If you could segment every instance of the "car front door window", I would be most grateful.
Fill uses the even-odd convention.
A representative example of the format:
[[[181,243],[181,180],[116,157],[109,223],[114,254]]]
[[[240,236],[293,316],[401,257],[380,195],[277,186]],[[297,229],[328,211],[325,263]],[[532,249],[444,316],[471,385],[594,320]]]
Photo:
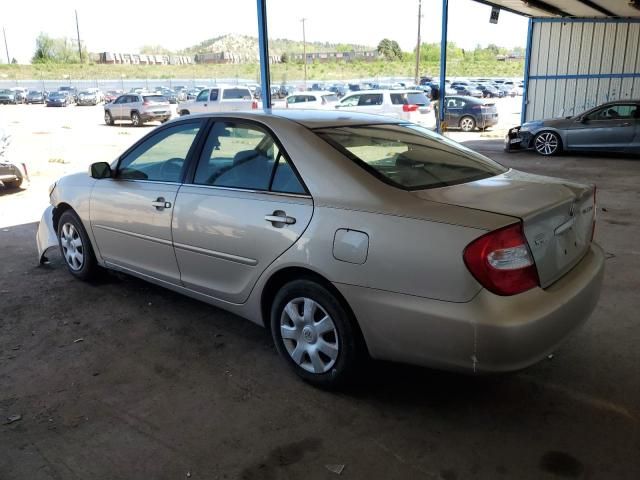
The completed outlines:
[[[196,99],[197,102],[204,102],[208,100],[209,94],[209,90],[202,90],[198,95]]]
[[[181,182],[186,159],[201,126],[201,122],[193,122],[183,123],[163,130],[145,141],[121,159],[118,168],[117,179],[158,181],[169,182]]]

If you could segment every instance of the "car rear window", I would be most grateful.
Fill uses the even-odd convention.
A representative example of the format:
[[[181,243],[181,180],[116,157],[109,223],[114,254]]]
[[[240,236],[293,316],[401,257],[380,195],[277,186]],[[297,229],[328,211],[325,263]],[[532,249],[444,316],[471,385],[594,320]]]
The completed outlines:
[[[322,95],[323,104],[324,103],[334,103],[339,101],[339,98],[335,94],[333,95]]]
[[[164,103],[168,102],[167,98],[161,95],[145,95],[143,96],[144,102],[153,103]]]
[[[508,170],[499,164],[452,141],[439,136],[424,128],[414,125],[388,124],[390,125],[377,125],[327,128],[314,130],[319,136],[366,170],[384,182],[405,190],[416,190],[447,186],[475,181],[503,173]]]
[[[227,89],[223,91],[223,99],[232,99],[251,100],[252,98],[251,92],[247,89],[237,88],[232,89]]]
[[[410,92],[408,93],[391,93],[390,95],[392,104],[398,105],[401,104],[419,105],[422,106],[427,105],[431,102],[427,98],[424,93],[420,92]]]

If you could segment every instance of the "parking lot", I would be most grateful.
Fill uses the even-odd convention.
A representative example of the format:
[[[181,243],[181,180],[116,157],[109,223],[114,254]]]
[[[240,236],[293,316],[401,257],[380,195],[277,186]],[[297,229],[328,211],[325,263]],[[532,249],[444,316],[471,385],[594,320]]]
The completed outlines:
[[[638,212],[640,163],[632,158],[564,155],[550,160],[531,153],[508,155],[502,152],[503,129],[517,122],[517,98],[500,100],[501,126],[486,133],[451,132],[450,136],[512,168],[599,185],[596,238],[607,254],[604,289],[598,306],[590,320],[549,359],[516,374],[474,377],[373,361],[357,384],[341,393],[329,393],[307,386],[285,369],[266,333],[257,326],[218,309],[123,275],[105,275],[98,283],[86,284],[71,278],[57,252],[48,266],[38,267],[35,240],[36,223],[47,204],[47,186],[60,175],[85,169],[91,162],[110,161],[153,127],[104,126],[101,106],[52,109],[36,105],[0,107],[0,120],[14,135],[10,156],[27,164],[32,179],[19,191],[0,190],[0,351],[0,419],[14,418],[0,427],[0,479],[130,479],[134,478],[275,479],[375,478],[394,479],[508,479],[601,478],[634,479],[640,477],[640,365],[637,292],[640,285],[640,216]]]

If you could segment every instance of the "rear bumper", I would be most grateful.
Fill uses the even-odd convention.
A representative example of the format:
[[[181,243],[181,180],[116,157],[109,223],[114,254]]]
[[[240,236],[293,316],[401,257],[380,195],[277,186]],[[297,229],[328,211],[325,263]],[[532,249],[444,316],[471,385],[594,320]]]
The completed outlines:
[[[454,303],[341,284],[335,284],[348,301],[358,320],[370,353],[375,358],[468,372],[501,372],[518,370],[538,362],[558,347],[567,336],[585,322],[597,304],[603,279],[604,257],[602,249],[595,244],[576,267],[547,289],[536,288],[516,296],[502,298],[483,289],[471,302]]]
[[[481,116],[478,120],[478,125],[480,128],[484,128],[493,126],[497,124],[498,124],[499,119],[496,115],[496,117],[489,117]]]
[[[157,113],[151,112],[141,113],[140,116],[143,121],[151,121],[156,120],[167,119],[171,117],[171,111],[167,111],[162,113]]]

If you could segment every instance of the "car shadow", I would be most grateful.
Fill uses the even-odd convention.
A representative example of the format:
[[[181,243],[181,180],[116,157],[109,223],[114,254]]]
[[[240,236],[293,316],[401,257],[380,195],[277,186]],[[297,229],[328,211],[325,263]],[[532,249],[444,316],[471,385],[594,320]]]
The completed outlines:
[[[14,188],[12,187],[0,186],[0,196],[18,194],[27,190],[23,187]]]

